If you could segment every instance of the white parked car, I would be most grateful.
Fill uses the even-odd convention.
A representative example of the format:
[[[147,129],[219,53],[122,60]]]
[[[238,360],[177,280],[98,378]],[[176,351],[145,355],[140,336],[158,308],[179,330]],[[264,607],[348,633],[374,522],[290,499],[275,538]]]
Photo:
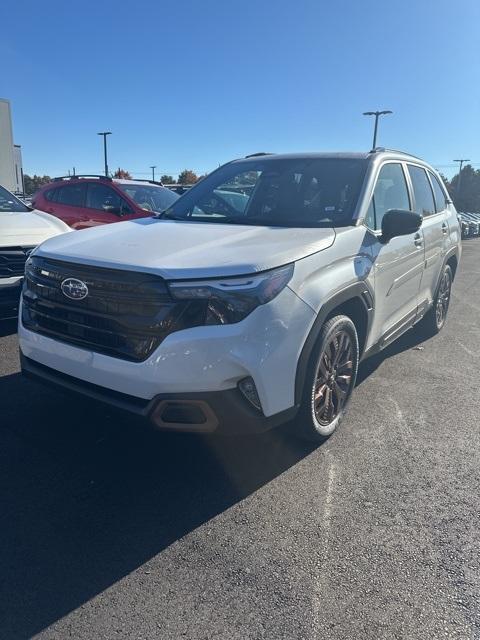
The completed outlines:
[[[23,278],[26,260],[31,251],[43,241],[59,234],[72,231],[64,222],[46,213],[32,209],[0,185],[0,318],[6,312],[17,307],[20,296],[21,282]]]

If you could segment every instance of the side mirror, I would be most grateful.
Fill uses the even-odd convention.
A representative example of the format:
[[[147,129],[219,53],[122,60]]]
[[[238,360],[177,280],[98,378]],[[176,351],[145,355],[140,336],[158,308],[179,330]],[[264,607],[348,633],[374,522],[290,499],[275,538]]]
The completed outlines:
[[[420,215],[410,211],[397,209],[392,209],[385,213],[382,220],[382,242],[386,243],[395,237],[413,234],[419,230],[422,224],[422,218]]]

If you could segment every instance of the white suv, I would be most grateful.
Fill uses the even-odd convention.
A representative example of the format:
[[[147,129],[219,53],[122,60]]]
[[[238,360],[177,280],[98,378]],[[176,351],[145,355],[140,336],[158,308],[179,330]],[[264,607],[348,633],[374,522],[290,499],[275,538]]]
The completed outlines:
[[[416,157],[378,148],[370,153],[272,155],[258,154],[226,164],[201,181],[159,216],[117,224],[49,240],[28,259],[19,331],[22,366],[26,374],[96,398],[144,416],[159,427],[173,430],[246,432],[263,430],[296,417],[293,425],[299,433],[318,440],[331,434],[343,417],[354,386],[359,360],[386,346],[420,320],[432,333],[443,328],[461,251],[460,228],[455,210],[435,170]]]
[[[20,295],[21,282],[24,272],[26,259],[31,251],[39,244],[49,238],[71,230],[65,223],[47,214],[32,209],[0,185],[0,319],[18,306]]]

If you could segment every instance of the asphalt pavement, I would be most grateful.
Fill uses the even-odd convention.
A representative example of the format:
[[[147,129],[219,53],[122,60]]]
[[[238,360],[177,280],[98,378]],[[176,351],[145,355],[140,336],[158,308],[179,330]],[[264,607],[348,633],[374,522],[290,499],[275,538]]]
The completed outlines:
[[[338,432],[317,449],[274,431],[260,438],[222,439],[156,433],[109,408],[21,379],[14,322],[0,322],[0,639],[7,640],[30,638],[205,640],[290,639],[480,639],[480,435],[479,431],[480,297],[480,240],[464,244],[464,258],[455,284],[447,326],[439,336],[422,343],[412,331],[380,355],[363,363],[350,411]]]

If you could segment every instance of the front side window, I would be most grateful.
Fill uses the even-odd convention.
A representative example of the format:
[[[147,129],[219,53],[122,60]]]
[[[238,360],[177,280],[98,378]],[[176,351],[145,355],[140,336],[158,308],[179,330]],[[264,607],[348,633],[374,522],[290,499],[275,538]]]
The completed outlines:
[[[308,227],[331,227],[352,225],[359,194],[365,176],[367,161],[361,158],[297,158],[289,159],[272,157],[268,159],[248,160],[227,164],[209,175],[165,211],[165,217],[188,221],[269,226]]]
[[[12,194],[2,187],[0,185],[0,212],[27,212],[30,210],[28,207]]]
[[[55,201],[58,203],[70,206],[83,207],[85,202],[85,184],[73,184],[60,187],[55,195]]]
[[[381,230],[383,217],[387,211],[394,209],[410,210],[410,203],[407,186],[403,169],[401,164],[397,163],[388,163],[383,166],[380,171],[377,180],[372,198],[366,218],[366,224],[371,228],[377,230]]]
[[[123,183],[117,183],[118,188],[120,189],[141,208],[147,211],[157,212],[161,212],[166,209],[178,199],[179,195],[168,189],[163,187],[151,185],[145,185],[133,183],[129,184]]]
[[[446,206],[446,197],[445,193],[442,188],[437,177],[433,173],[429,172],[429,174],[433,188],[435,201],[435,207],[437,212],[445,211]]]
[[[48,190],[44,192],[44,196],[47,201],[55,202],[59,189],[48,189]]]
[[[127,202],[113,189],[101,183],[89,183],[88,188],[86,206],[87,208],[99,210],[109,213],[124,214],[131,214],[132,212]]]
[[[415,208],[416,212],[424,217],[432,215],[435,213],[435,205],[432,190],[425,170],[420,167],[412,165],[408,165],[408,170],[411,178],[415,203]]]

